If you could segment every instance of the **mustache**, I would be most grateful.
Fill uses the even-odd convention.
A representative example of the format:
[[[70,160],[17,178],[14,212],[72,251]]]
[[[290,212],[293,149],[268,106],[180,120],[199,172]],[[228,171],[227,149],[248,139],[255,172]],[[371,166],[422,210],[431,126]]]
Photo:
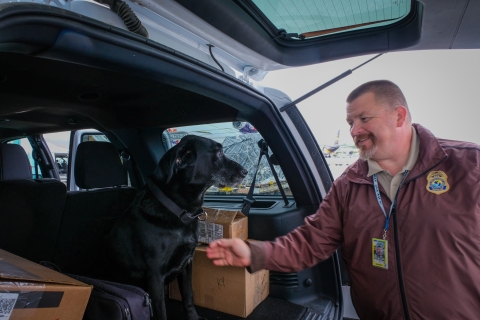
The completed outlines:
[[[360,139],[361,140],[367,139],[370,138],[374,143],[375,141],[375,137],[371,134],[361,134],[363,135],[358,135],[353,137],[353,138],[355,145],[357,145]]]

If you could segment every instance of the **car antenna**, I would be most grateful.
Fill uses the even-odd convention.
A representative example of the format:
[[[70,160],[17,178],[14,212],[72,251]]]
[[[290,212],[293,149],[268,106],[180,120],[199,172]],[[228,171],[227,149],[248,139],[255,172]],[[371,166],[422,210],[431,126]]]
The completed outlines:
[[[315,89],[311,91],[297,99],[282,107],[280,109],[281,112],[285,111],[300,102],[315,94],[331,85],[347,76],[351,74],[357,69],[377,58],[382,55],[384,53],[380,53],[363,63],[359,65],[353,69],[348,70],[336,77],[323,84]]]

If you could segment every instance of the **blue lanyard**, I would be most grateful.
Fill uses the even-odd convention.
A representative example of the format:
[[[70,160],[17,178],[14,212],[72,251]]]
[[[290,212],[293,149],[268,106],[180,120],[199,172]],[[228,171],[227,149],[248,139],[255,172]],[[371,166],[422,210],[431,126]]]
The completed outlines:
[[[383,212],[386,219],[383,238],[384,239],[386,238],[386,234],[387,230],[388,230],[390,217],[395,206],[397,199],[398,193],[409,170],[405,170],[402,179],[395,195],[394,200],[391,205],[390,208],[388,216],[387,216],[380,193],[378,185],[378,180],[376,174],[373,175],[373,180],[376,197],[380,207]]]

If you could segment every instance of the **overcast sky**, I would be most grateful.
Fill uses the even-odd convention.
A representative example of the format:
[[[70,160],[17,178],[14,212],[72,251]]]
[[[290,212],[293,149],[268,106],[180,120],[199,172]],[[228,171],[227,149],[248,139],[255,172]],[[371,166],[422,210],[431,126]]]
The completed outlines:
[[[406,97],[414,122],[422,124],[439,137],[449,139],[470,141],[480,144],[480,106],[478,102],[480,93],[480,50],[446,50],[442,51],[427,51],[388,53],[383,55],[357,70],[347,77],[302,102],[298,106],[308,123],[320,144],[333,144],[337,131],[341,130],[340,143],[352,143],[345,117],[346,96],[356,87],[367,81],[379,79],[388,79],[400,86]],[[277,88],[286,93],[294,100],[347,70],[355,67],[374,56],[370,55],[312,66],[270,72],[260,84],[264,86]]]

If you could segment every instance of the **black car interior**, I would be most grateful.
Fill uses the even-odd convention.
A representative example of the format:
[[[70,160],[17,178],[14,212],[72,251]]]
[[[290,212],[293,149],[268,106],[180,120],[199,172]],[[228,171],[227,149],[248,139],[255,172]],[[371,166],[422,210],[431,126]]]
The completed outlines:
[[[3,143],[26,136],[39,148],[44,142],[38,137],[45,133],[93,128],[107,135],[111,143],[87,142],[79,146],[75,161],[69,159],[68,164],[75,163],[75,180],[82,191],[67,191],[64,184],[58,180],[58,172],[46,164],[56,162],[45,152],[39,152],[39,163],[44,179],[35,179],[25,173],[22,179],[0,181],[1,248],[36,262],[46,261],[54,263],[63,272],[87,276],[95,266],[103,238],[120,212],[124,211],[166,150],[162,140],[162,131],[174,126],[233,121],[249,121],[259,130],[274,154],[281,154],[278,160],[293,193],[289,200],[295,205],[284,208],[281,196],[265,196],[252,207],[249,218],[249,238],[261,240],[270,240],[302,224],[304,217],[315,212],[321,199],[320,192],[294,140],[268,97],[221,71],[123,30],[111,29],[99,22],[54,8],[31,4],[21,4],[17,6],[1,5],[0,18],[0,138]],[[253,312],[249,319],[268,319],[258,315],[275,305],[300,320],[306,313],[332,315],[341,312],[340,274],[337,255],[317,266],[298,273],[271,273],[270,298]],[[205,206],[240,208],[243,197],[207,196]],[[131,157],[131,187],[126,186],[126,166],[121,165],[119,155],[126,150]],[[320,152],[314,157],[326,176],[324,185],[328,190],[331,180]],[[305,140],[314,148],[319,148],[308,129],[303,129]],[[290,111],[300,127],[305,124],[301,115],[294,108]],[[182,312],[173,300],[169,303],[170,313]],[[222,319],[237,319],[232,316],[222,315]],[[214,312],[205,308],[205,314]]]
[[[136,193],[136,189],[127,185],[127,173],[122,164],[117,149],[109,142],[86,141],[79,144],[76,152],[75,169],[75,176],[78,186],[87,191],[67,191],[66,196],[65,207],[63,212],[55,249],[55,253],[51,261],[63,272],[88,276],[94,275],[104,249],[101,245],[105,243],[104,238],[110,231],[118,217],[128,208]]]
[[[11,144],[0,144],[0,160],[2,172],[0,184],[0,201],[1,205],[0,214],[0,238],[1,248],[36,262],[45,261],[52,261],[65,203],[66,188],[64,184],[57,180],[52,178],[39,179],[33,180],[28,158],[22,146]]]
[[[172,127],[239,121],[249,122],[261,133],[284,173],[292,194],[287,200],[294,205],[285,206],[280,195],[259,196],[251,208],[248,223],[250,239],[272,240],[302,224],[305,217],[315,212],[333,182],[327,163],[313,135],[296,106],[282,113],[277,108],[291,101],[284,94],[271,90],[259,91],[229,74],[164,45],[139,35],[69,11],[46,5],[13,2],[0,4],[0,248],[38,263],[44,261],[54,265],[62,272],[84,276],[92,274],[102,250],[102,242],[117,218],[129,205],[168,148],[163,132]],[[176,0],[180,5],[247,48],[281,66],[300,66],[367,54],[407,49],[449,49],[479,48],[478,31],[480,2],[440,0],[411,1],[411,11],[405,19],[387,26],[313,38],[287,37],[285,32],[272,26],[256,8],[252,0],[219,1],[215,0],[193,1]],[[342,285],[348,285],[348,277],[336,253],[329,259],[309,269],[294,273],[270,272],[270,296],[256,308],[247,320],[290,319],[340,319],[343,306]],[[69,131],[73,134],[83,129],[94,129],[106,135],[111,142],[81,142],[75,152],[69,154],[67,184],[61,182],[42,134]],[[205,206],[238,210],[243,204],[243,197],[230,195],[206,195]],[[26,137],[33,148],[34,169],[22,147],[7,142]],[[168,299],[168,314],[172,319],[184,317],[180,302]],[[198,308],[199,314],[210,319],[241,319],[204,308]],[[68,181],[74,178],[79,190],[70,190]],[[296,128],[295,136],[288,126]]]

